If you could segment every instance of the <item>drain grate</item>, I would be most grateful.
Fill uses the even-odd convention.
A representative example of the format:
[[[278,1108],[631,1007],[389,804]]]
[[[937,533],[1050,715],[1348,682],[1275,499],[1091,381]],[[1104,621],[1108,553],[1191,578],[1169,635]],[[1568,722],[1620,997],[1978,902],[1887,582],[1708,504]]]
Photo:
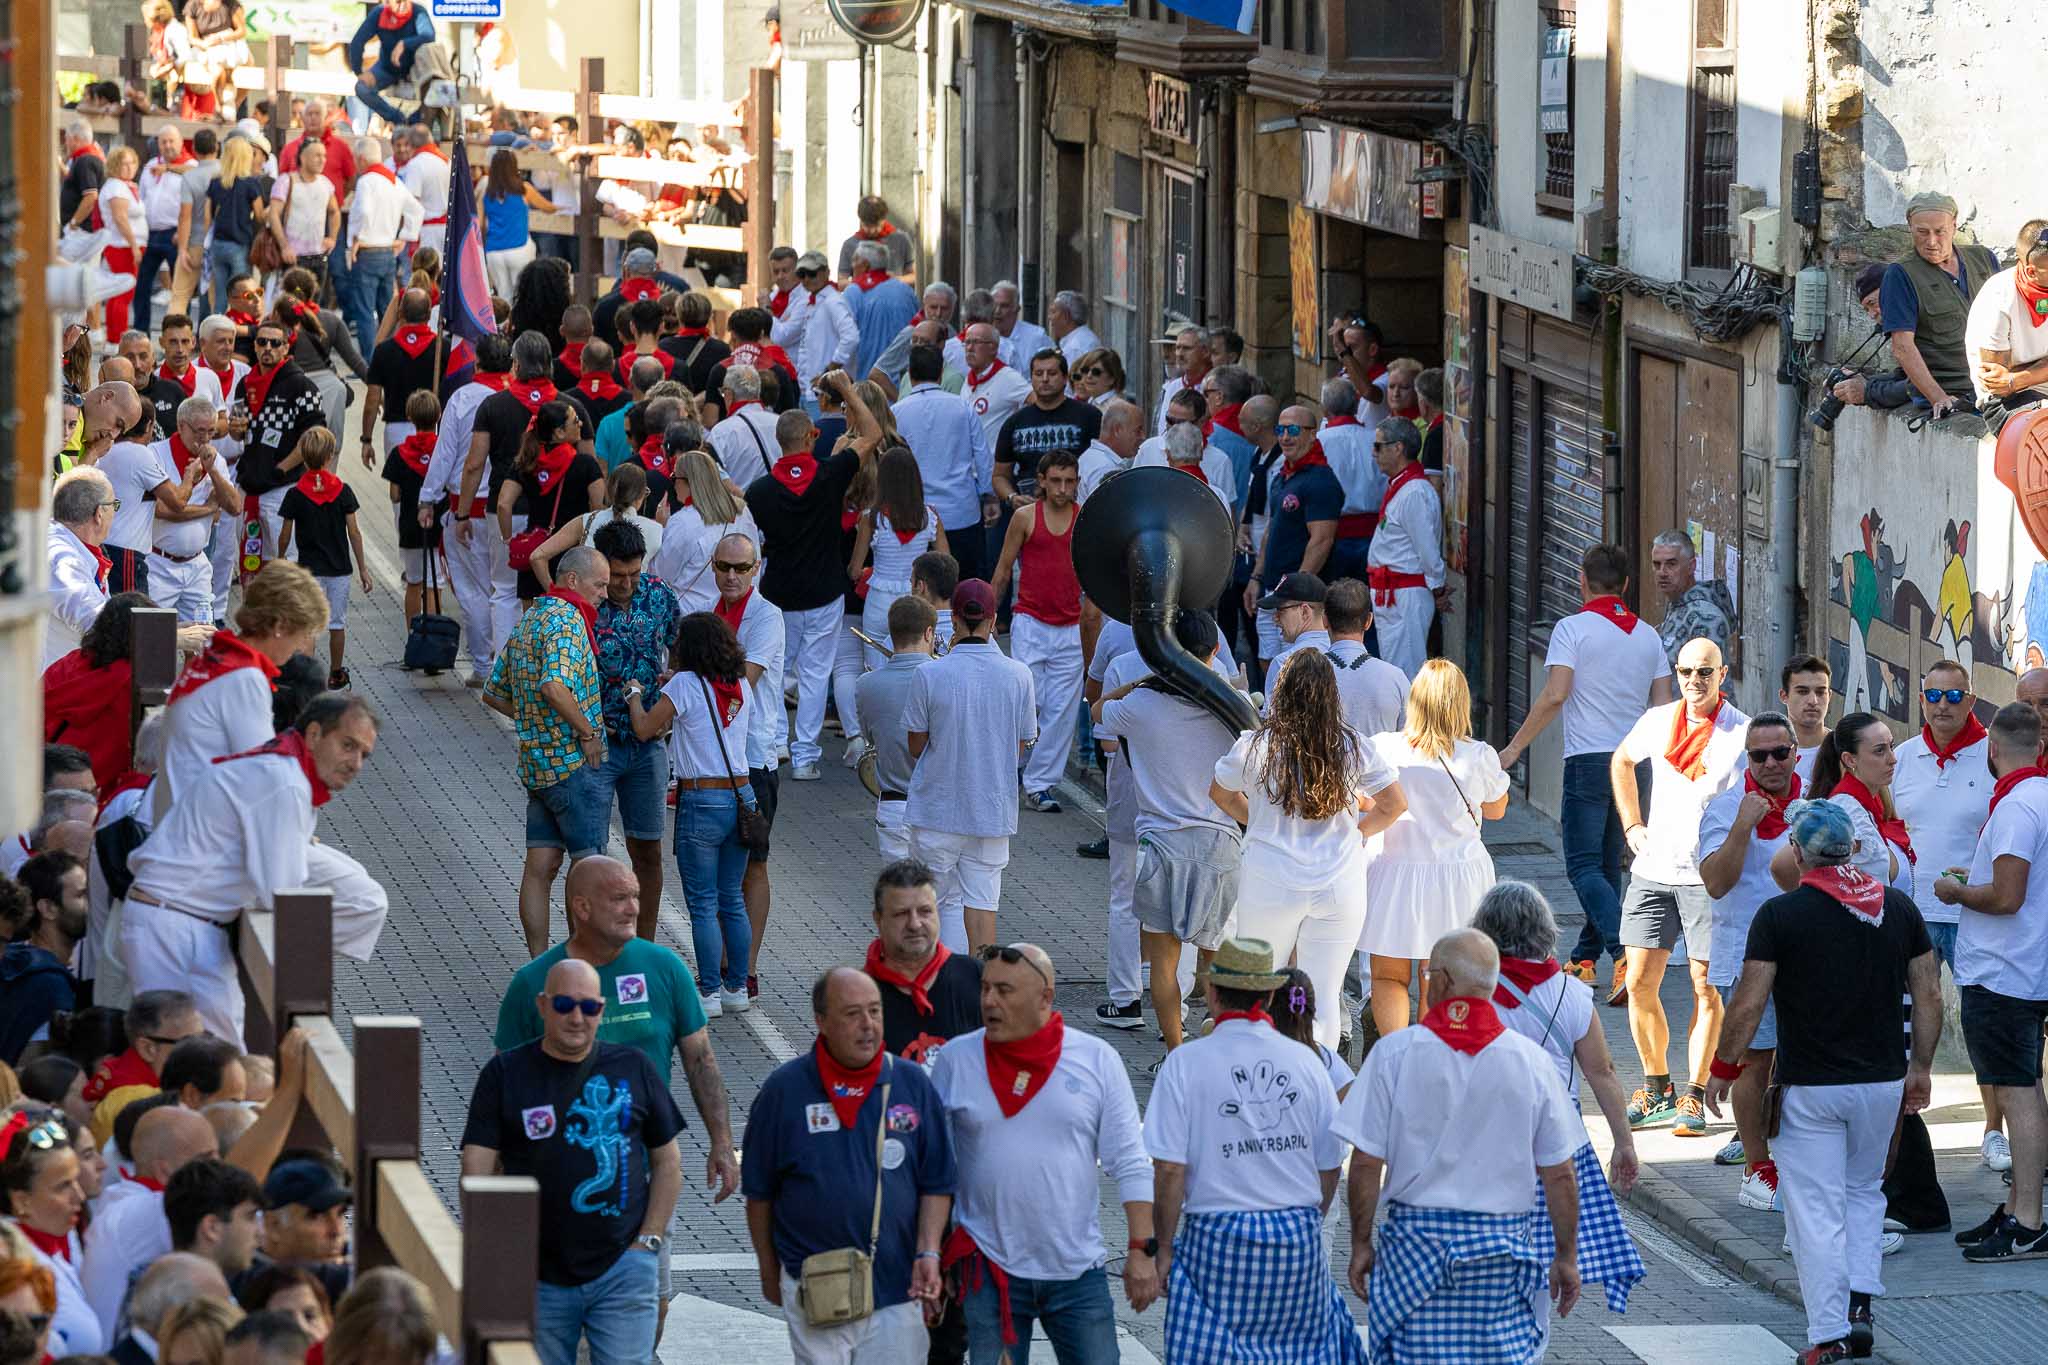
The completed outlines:
[[[2048,1299],[2037,1293],[2015,1291],[1885,1299],[1879,1309],[1880,1328],[1905,1347],[1932,1360],[1957,1360],[1956,1343],[1967,1341],[1970,1365],[2037,1365],[2042,1356],[2042,1341],[2048,1337]]]
[[[1488,842],[1485,847],[1492,856],[1538,856],[1554,852],[1548,845],[1538,842],[1512,842],[1494,843]]]

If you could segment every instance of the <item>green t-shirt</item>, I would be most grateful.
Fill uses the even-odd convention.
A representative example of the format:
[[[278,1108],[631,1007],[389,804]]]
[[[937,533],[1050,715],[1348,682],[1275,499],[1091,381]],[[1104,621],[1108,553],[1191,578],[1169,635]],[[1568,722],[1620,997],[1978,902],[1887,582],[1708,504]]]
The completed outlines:
[[[666,1082],[671,1075],[674,1052],[678,1040],[707,1026],[692,970],[672,949],[639,938],[626,943],[615,960],[597,970],[608,1007],[598,1030],[599,1041],[639,1048]],[[540,1039],[543,1030],[535,1002],[552,967],[567,955],[565,942],[551,948],[515,973],[502,1002],[494,1042],[500,1052]]]

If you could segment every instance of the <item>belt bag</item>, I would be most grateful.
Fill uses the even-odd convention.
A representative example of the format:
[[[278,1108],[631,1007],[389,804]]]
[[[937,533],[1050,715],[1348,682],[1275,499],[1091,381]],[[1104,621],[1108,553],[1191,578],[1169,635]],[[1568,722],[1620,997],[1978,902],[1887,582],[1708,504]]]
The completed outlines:
[[[890,1086],[885,1074],[878,1109],[876,1141],[876,1185],[869,1242],[865,1251],[855,1246],[812,1254],[803,1261],[799,1274],[798,1298],[808,1324],[813,1327],[827,1327],[863,1320],[873,1313],[873,1256],[878,1244],[883,1192],[882,1155],[887,1123],[887,1103]]]

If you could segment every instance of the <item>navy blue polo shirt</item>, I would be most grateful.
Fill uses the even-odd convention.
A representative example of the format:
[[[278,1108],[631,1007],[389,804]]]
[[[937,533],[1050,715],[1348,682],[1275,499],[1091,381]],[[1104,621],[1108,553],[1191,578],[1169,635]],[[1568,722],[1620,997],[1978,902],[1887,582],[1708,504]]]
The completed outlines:
[[[881,1081],[868,1095],[851,1129],[840,1123],[825,1091],[813,1050],[777,1068],[761,1086],[750,1111],[743,1143],[742,1188],[745,1198],[773,1204],[773,1240],[779,1263],[794,1278],[808,1256],[828,1250],[867,1246],[876,1186],[876,1124],[887,1122],[882,1157],[883,1206],[879,1244],[874,1260],[874,1306],[879,1309],[907,1302],[914,1253],[919,1198],[954,1193],[957,1172],[943,1106],[923,1068],[892,1058],[885,1062],[882,1079],[889,1084],[886,1117],[881,1108]]]
[[[1345,497],[1341,482],[1326,464],[1317,464],[1300,469],[1290,477],[1284,477],[1272,494],[1261,586],[1269,589],[1287,574],[1300,570],[1309,538],[1309,522],[1340,520]]]

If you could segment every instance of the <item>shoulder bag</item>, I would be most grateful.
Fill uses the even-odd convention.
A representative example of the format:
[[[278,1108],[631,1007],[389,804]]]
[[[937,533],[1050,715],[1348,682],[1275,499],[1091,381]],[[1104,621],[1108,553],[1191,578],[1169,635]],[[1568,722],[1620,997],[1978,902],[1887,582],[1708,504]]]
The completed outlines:
[[[1462,787],[1449,767],[1444,755],[1438,754],[1437,760],[1459,796],[1461,802],[1475,826],[1475,830],[1480,833],[1483,840],[1483,824],[1478,813],[1464,793]]]
[[[436,548],[429,543],[420,550],[425,563],[424,588],[421,613],[410,620],[403,656],[403,668],[420,670],[430,676],[455,667],[461,634],[461,625],[455,618],[425,610],[425,603],[436,594]]]
[[[284,268],[283,247],[277,235],[271,232],[267,222],[255,220],[253,213],[254,233],[247,253],[250,266],[267,276]],[[288,215],[296,177],[294,173],[287,178],[287,194],[283,203],[278,209],[280,230],[288,230]]]
[[[725,726],[719,715],[706,680],[699,674],[700,687],[706,700],[714,735],[718,743],[729,781],[733,782],[732,795],[737,809],[735,833],[739,843],[751,853],[768,851],[770,836],[770,824],[759,810],[748,806],[740,796],[724,737]]]
[[[798,1299],[810,1327],[828,1327],[865,1319],[873,1313],[873,1260],[878,1244],[883,1201],[883,1156],[890,1086],[886,1070],[894,1063],[885,1055],[884,1078],[880,1093],[875,1148],[877,1173],[869,1242],[865,1251],[858,1247],[839,1248],[814,1254],[804,1259],[799,1274]]]
[[[533,554],[553,535],[553,526],[568,479],[568,471],[564,470],[546,525],[532,525],[512,537],[507,543],[509,567],[516,571],[527,571],[530,567]]]

